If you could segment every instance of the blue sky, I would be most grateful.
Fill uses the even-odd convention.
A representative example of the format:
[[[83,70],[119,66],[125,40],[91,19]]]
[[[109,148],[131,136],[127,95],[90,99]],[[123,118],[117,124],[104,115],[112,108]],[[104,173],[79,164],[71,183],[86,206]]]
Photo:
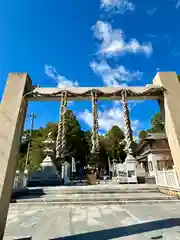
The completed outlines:
[[[28,72],[34,83],[44,87],[67,86],[85,86],[138,85],[142,86],[151,83],[157,71],[179,71],[180,53],[180,33],[179,28],[180,2],[175,0],[153,0],[149,1],[139,0],[40,0],[15,0],[1,0],[0,5],[0,96],[2,96],[4,87],[8,72]],[[132,125],[135,136],[140,130],[149,127],[151,116],[159,110],[156,101],[146,101],[144,102],[130,102]],[[101,132],[107,131],[114,124],[124,126],[121,103],[109,101],[99,101],[99,121]],[[59,102],[41,102],[39,103],[30,103],[28,111],[36,113],[35,127],[43,126],[50,121],[58,121],[59,109]],[[73,102],[68,105],[76,114],[81,124],[84,129],[91,128],[91,101],[84,102]],[[29,120],[26,120],[26,127],[29,127]]]

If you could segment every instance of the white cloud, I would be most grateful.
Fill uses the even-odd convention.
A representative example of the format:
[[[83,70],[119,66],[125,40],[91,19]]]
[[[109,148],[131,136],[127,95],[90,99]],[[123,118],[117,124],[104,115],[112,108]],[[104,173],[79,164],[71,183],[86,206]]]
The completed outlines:
[[[129,100],[128,102],[128,106],[130,113],[133,109],[134,108],[139,104],[144,103],[144,100]],[[113,102],[113,106],[116,107],[117,107],[121,106],[122,102],[118,100],[114,100]]]
[[[101,2],[100,8],[107,12],[114,13],[124,13],[126,11],[134,11],[135,7],[135,5],[131,2],[127,0],[100,0]]]
[[[100,49],[98,53],[99,54],[103,56],[109,57],[116,56],[120,54],[128,53],[142,53],[148,56],[150,56],[152,52],[152,46],[150,42],[148,43],[140,43],[135,39],[130,39],[130,41],[129,42],[125,42],[125,37],[124,32],[120,29],[112,29],[112,27],[110,23],[104,22],[99,20],[96,23],[92,28],[94,33],[95,38],[99,40],[101,42]]]
[[[106,131],[110,130],[113,125],[116,125],[123,129],[124,122],[123,111],[122,113],[122,108],[114,106],[113,108],[107,109],[103,111],[99,111],[98,115],[98,119],[99,127],[100,131]],[[92,127],[92,113],[87,109],[85,109],[85,111],[78,114],[79,119],[83,120],[85,123],[91,127]],[[135,131],[139,125],[139,121],[137,120],[132,120],[131,123],[132,130]]]
[[[177,52],[173,51],[172,53],[175,57],[179,57],[180,56],[180,52]]]
[[[176,8],[177,10],[180,6],[180,0],[177,0],[176,3]]]
[[[147,11],[148,16],[149,15],[153,15],[157,10],[157,8],[153,8],[148,10]]]
[[[90,66],[95,73],[101,76],[102,79],[105,85],[109,86],[113,86],[126,85],[126,83],[134,80],[138,80],[142,78],[143,73],[139,71],[136,71],[132,72],[128,70],[122,65],[120,65],[115,68],[111,68],[105,60],[100,61],[102,62],[98,62],[94,61],[90,63]]]
[[[61,76],[56,70],[53,66],[49,65],[46,65],[44,66],[45,74],[48,76],[54,79],[57,83],[57,87],[62,88],[75,87],[79,86],[79,83],[76,81],[68,80],[65,76]]]
[[[133,107],[134,108],[139,104],[145,103],[144,102],[144,100],[131,100],[128,102],[130,111],[132,111]]]

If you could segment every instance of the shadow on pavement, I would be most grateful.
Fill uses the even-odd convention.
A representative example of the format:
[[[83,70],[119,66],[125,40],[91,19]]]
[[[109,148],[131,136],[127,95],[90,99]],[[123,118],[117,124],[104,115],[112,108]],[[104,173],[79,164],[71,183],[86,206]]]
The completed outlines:
[[[180,218],[170,218],[168,219],[160,220],[149,222],[138,224],[109,229],[92,232],[89,232],[75,235],[71,236],[55,238],[49,240],[70,240],[68,239],[77,240],[83,240],[92,239],[96,240],[97,239],[101,240],[105,240],[122,237],[133,235],[141,233],[149,232],[157,230],[171,228],[176,226],[180,226]],[[158,237],[153,237],[149,239],[163,239],[163,236],[156,236]]]
[[[46,194],[44,193],[43,189],[39,188],[29,189],[27,188],[22,191],[14,191],[12,194],[11,199],[11,203],[16,203],[16,200],[21,199],[28,199],[39,198],[43,196],[44,195]]]

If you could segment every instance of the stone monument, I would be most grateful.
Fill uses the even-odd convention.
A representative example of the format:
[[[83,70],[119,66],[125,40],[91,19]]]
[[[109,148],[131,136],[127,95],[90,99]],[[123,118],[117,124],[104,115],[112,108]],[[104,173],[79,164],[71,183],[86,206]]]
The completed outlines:
[[[55,151],[55,142],[51,137],[51,131],[48,135],[48,138],[44,141],[43,142],[45,146],[44,151],[44,152],[46,156],[42,163],[40,165],[40,169],[35,172],[31,174],[28,180],[28,186],[36,185],[36,186],[40,185],[49,186],[60,185],[62,181],[61,182],[61,178],[52,159],[54,155]]]
[[[127,155],[126,159],[124,163],[126,171],[128,183],[137,183],[137,167],[136,169],[137,164],[136,159],[132,156],[134,155],[127,154]]]
[[[66,161],[65,160],[63,164],[62,162],[62,167],[61,176],[63,180],[64,185],[68,185],[70,182],[70,173],[71,175],[70,170],[70,163],[69,163]]]

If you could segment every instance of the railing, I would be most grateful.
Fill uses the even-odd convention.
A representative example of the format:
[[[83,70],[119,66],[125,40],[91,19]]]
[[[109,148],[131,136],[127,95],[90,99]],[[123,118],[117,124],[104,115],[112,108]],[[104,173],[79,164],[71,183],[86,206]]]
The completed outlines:
[[[173,170],[167,170],[157,171],[156,176],[156,184],[162,186],[179,188],[180,186],[178,180],[177,174],[175,169],[171,169]]]
[[[27,183],[28,176],[28,172],[27,171],[21,172],[17,170],[15,174],[14,182],[13,186],[13,190],[20,190],[26,187]]]

